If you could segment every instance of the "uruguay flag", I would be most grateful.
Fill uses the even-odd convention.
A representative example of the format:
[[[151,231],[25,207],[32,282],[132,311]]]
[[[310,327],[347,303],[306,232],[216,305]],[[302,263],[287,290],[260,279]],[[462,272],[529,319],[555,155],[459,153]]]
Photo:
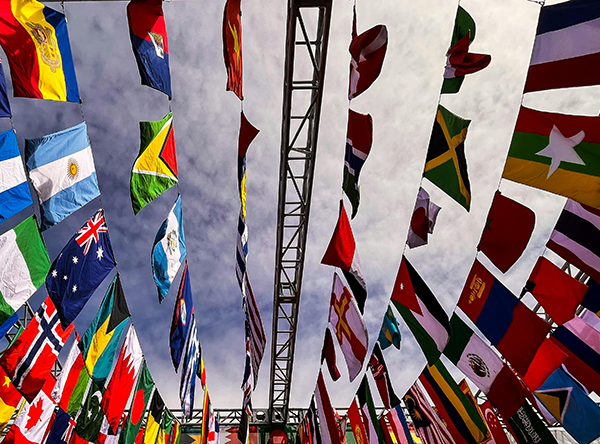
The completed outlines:
[[[31,196],[17,142],[15,134],[12,130],[0,133],[0,223],[8,219],[32,204]]]
[[[25,155],[30,178],[39,197],[42,219],[42,231],[58,223],[89,202],[100,195],[92,152],[88,136],[86,123],[82,122],[76,126],[62,131],[39,138],[25,141]]]
[[[162,302],[166,296],[180,266],[183,261],[186,254],[185,238],[183,226],[181,200],[181,196],[178,196],[176,202],[158,231],[154,243],[152,255],[152,270],[154,279],[158,290],[159,302]]]

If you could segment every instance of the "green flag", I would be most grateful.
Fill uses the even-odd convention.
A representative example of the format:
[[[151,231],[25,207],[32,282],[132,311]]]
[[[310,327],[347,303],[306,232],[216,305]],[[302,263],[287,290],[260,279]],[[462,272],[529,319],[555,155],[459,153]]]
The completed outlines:
[[[90,380],[89,373],[84,365],[81,369],[77,382],[74,388],[68,403],[67,412],[71,418],[75,418],[75,417],[80,409],[87,390],[88,384]]]
[[[557,444],[557,441],[526,400],[524,405],[512,416],[508,419],[508,423],[514,432],[519,443],[534,443]]]
[[[378,419],[371,393],[366,375],[364,375],[357,393],[360,408],[365,419],[366,427],[367,431],[375,429],[377,437],[369,436],[369,443],[386,443],[384,432]]]
[[[135,388],[134,395],[129,415],[128,415],[119,439],[119,444],[133,444],[135,441],[143,421],[150,396],[154,388],[154,383],[145,361],[143,361],[139,377]]]
[[[475,35],[476,29],[474,20],[468,12],[459,5],[455,21],[454,28],[450,47],[454,47],[458,41],[465,37],[470,32],[469,42],[473,42]],[[442,94],[456,93],[459,91],[464,79],[464,75],[459,77],[445,78],[442,87]]]
[[[95,382],[91,381],[86,398],[79,415],[77,419],[77,424],[75,428],[75,431],[79,437],[87,441],[96,442],[99,435],[103,419],[105,415],[101,408],[102,394],[101,389]]]

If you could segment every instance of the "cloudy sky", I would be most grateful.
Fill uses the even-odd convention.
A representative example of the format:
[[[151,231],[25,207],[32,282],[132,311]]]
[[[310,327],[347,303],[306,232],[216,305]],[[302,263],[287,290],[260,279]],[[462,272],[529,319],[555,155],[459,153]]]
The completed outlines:
[[[237,137],[240,105],[235,95],[225,91],[226,75],[222,58],[221,31],[223,2],[175,1],[164,3],[169,41],[173,95],[174,124],[190,274],[210,393],[216,408],[240,408],[242,397],[240,386],[244,362],[244,341],[240,294],[235,275],[236,228],[239,205],[236,189]],[[125,292],[148,364],[160,391],[170,408],[179,408],[178,392],[179,380],[170,363],[168,341],[175,291],[159,306],[150,268],[150,254],[154,236],[176,197],[177,190],[172,188],[134,218],[129,199],[129,173],[139,148],[139,120],[159,120],[170,110],[166,96],[141,85],[129,41],[125,1],[66,3],[66,12],[85,119],[88,125],[102,196],[44,234],[52,260],[75,231],[102,205],[106,216]],[[369,90],[351,103],[354,110],[374,116],[374,146],[361,174],[361,208],[352,224],[369,293],[365,316],[372,340],[376,339],[394,282],[422,172],[456,10],[456,0],[385,0],[373,2],[357,1],[359,33],[381,22],[388,27],[389,45],[382,74]],[[527,250],[514,267],[501,280],[517,294],[543,249],[565,199],[499,179],[518,112],[540,6],[526,0],[465,0],[461,2],[477,22],[477,37],[470,50],[493,55],[489,68],[466,79],[459,95],[442,97],[442,105],[472,122],[465,147],[473,196],[470,214],[425,179],[424,186],[442,210],[429,245],[406,253],[449,313],[453,310],[476,253],[475,249],[496,188],[536,211],[536,230]],[[270,341],[272,309],[286,12],[285,0],[243,1],[244,111],[249,120],[262,131],[248,151],[248,222],[250,233],[249,272]],[[333,269],[319,264],[337,219],[342,177],[347,111],[347,90],[352,1],[336,0],[334,4],[306,259],[291,400],[292,408],[308,405],[318,373],[320,348],[326,324]],[[73,126],[83,119],[79,105],[27,99],[11,99],[19,142]],[[529,94],[523,104],[545,110],[597,116],[598,87]],[[395,390],[402,395],[417,376],[426,361],[404,324],[402,349],[385,351]],[[334,406],[347,407],[357,387],[349,382],[341,354],[338,361],[344,377],[335,384],[326,379]],[[268,407],[270,355],[266,352],[254,398],[255,407]],[[110,278],[98,290],[74,324],[82,335],[95,314]],[[27,210],[0,228],[4,232],[28,215]],[[46,295],[41,289],[30,302],[36,308]],[[11,128],[7,119],[0,122],[0,130]]]

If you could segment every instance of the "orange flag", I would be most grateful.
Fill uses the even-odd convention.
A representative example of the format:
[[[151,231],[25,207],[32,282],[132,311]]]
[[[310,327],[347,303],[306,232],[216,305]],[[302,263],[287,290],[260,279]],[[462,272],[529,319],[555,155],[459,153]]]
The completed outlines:
[[[223,45],[224,59],[228,75],[227,90],[232,91],[237,95],[240,100],[243,100],[242,85],[243,81],[242,70],[242,45],[241,12],[240,6],[241,0],[227,0],[224,11],[223,26]]]

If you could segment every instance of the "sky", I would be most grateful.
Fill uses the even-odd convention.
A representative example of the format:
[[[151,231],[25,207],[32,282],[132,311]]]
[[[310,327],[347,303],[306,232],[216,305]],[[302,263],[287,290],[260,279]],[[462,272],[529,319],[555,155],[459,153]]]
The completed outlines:
[[[86,118],[102,196],[44,233],[51,260],[88,218],[103,206],[128,303],[150,371],[169,408],[179,409],[179,379],[170,362],[168,336],[179,275],[165,301],[159,305],[150,267],[150,255],[155,235],[180,191],[182,200],[190,276],[211,401],[216,408],[240,408],[242,400],[241,383],[244,366],[244,334],[240,292],[235,276],[236,227],[239,208],[236,173],[240,103],[233,93],[225,91],[226,75],[222,54],[221,29],[224,2],[176,1],[164,2],[174,99],[141,85],[130,43],[124,1],[65,3],[75,67],[83,105],[11,97],[14,123],[22,151],[23,139],[38,137],[76,125]],[[351,102],[352,110],[373,115],[374,137],[372,151],[360,174],[361,206],[352,226],[369,294],[365,312],[371,346],[376,339],[397,272],[421,176],[438,99],[457,3],[445,0],[383,0],[376,2],[357,1],[359,33],[379,23],[388,26],[389,43],[382,74],[369,90]],[[491,66],[466,79],[459,94],[442,96],[442,104],[458,115],[472,121],[465,146],[472,192],[472,206],[469,213],[425,179],[422,184],[442,210],[428,245],[405,253],[450,315],[454,308],[476,254],[477,245],[494,192],[499,186],[502,193],[530,207],[536,214],[536,228],[525,254],[505,276],[493,271],[516,295],[520,292],[555,223],[566,199],[500,179],[521,100],[540,6],[526,0],[462,0],[461,4],[477,22],[477,35],[470,51],[492,54]],[[254,407],[268,407],[269,376],[286,12],[285,0],[243,1],[244,114],[260,131],[247,154],[247,221],[249,228],[249,274],[269,339],[253,401]],[[352,1],[334,1],[299,321],[290,406],[304,408],[309,404],[318,373],[320,352],[328,315],[333,268],[319,264],[336,223],[341,188],[348,102],[347,94]],[[130,171],[139,149],[139,121],[161,119],[172,107],[180,180],[178,188],[169,190],[134,217],[129,198]],[[598,86],[528,94],[523,103],[539,110],[598,116]],[[403,395],[420,373],[426,360],[402,320],[402,350],[388,349],[385,356],[396,392]],[[327,387],[335,407],[348,407],[360,378],[350,385],[342,355],[337,356],[342,378],[334,384],[326,375]],[[97,311],[112,274],[96,292],[74,324],[82,335]],[[29,209],[0,226],[3,233],[31,214]],[[30,301],[35,310],[46,295],[41,288]],[[10,129],[10,121],[2,119],[0,130]],[[196,407],[201,407],[201,392],[197,388]]]

